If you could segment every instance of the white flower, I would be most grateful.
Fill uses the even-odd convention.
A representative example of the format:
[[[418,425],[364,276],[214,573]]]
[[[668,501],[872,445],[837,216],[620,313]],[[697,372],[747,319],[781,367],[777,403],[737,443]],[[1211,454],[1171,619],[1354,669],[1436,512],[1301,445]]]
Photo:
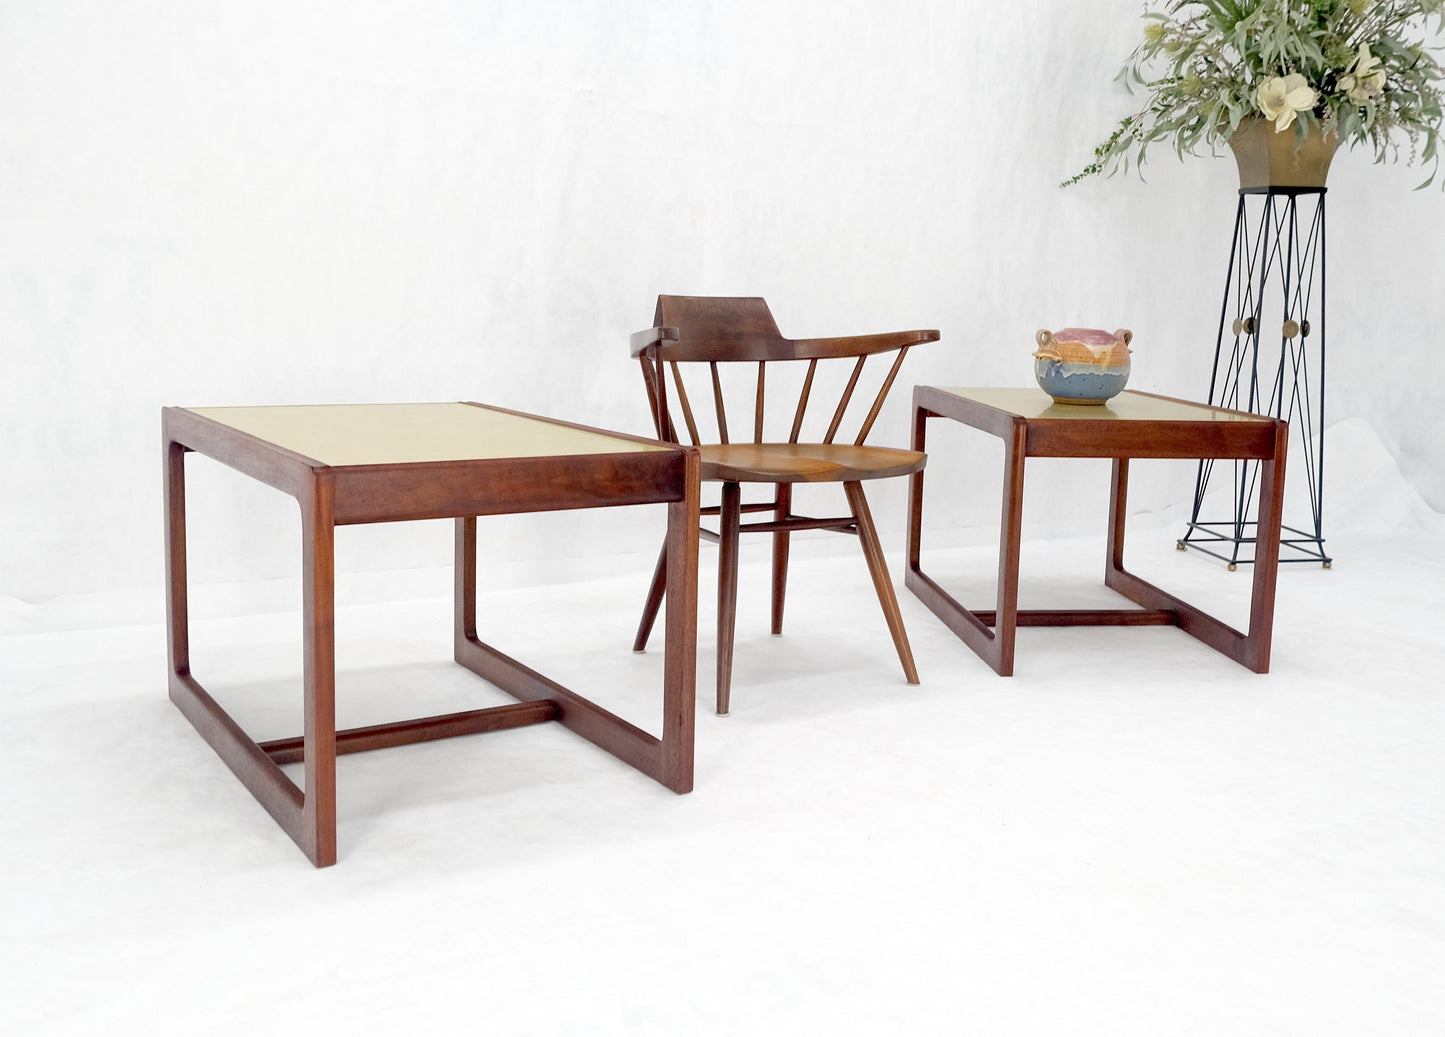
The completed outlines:
[[[1259,108],[1266,118],[1274,122],[1276,132],[1282,132],[1292,126],[1298,112],[1311,110],[1318,102],[1318,93],[1308,85],[1304,76],[1298,73],[1291,73],[1283,77],[1269,77],[1262,81],[1258,87],[1256,100]]]
[[[1352,72],[1341,77],[1339,81],[1339,87],[1356,106],[1362,105],[1383,91],[1387,75],[1380,66],[1381,60],[1371,55],[1368,44],[1362,44]]]

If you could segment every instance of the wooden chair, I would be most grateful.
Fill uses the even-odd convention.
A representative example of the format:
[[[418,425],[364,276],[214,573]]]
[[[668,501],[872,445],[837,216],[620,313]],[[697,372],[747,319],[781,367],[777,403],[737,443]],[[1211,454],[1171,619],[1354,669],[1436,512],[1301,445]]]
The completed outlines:
[[[720,532],[701,529],[701,536],[720,544],[717,626],[717,714],[728,715],[735,625],[739,533],[745,531],[773,533],[772,634],[781,635],[791,531],[821,529],[857,534],[908,683],[919,682],[900,612],[862,486],[862,481],[910,475],[924,467],[926,456],[920,452],[863,445],[910,347],[940,338],[936,329],[840,338],[792,340],[782,337],[763,298],[708,298],[659,295],[654,327],[631,336],[632,355],[640,360],[658,438],[680,443],[668,386],[668,370],[687,435],[701,453],[701,478],[721,483],[721,506],[703,508],[703,514],[720,516]],[[785,361],[808,361],[787,442],[764,442],[765,390],[769,365]],[[850,375],[821,442],[798,441],[820,362],[855,358]],[[719,366],[736,362],[757,364],[751,442],[735,443],[730,438]],[[868,356],[897,353],[852,443],[834,442]],[[841,518],[808,518],[791,512],[794,482],[842,482],[851,513]],[[717,440],[705,444],[678,365],[692,362],[709,364]],[[644,651],[665,591],[665,553],[659,560],[634,643],[634,651]],[[742,504],[742,483],[772,484],[775,488],[771,502]],[[771,512],[770,520],[744,523],[740,515],[753,512]]]

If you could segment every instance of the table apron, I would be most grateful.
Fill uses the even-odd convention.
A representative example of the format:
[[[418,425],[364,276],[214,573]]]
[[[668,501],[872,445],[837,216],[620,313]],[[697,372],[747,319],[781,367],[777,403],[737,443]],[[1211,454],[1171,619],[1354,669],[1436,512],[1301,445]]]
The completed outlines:
[[[913,400],[915,408],[924,412],[926,417],[943,417],[967,426],[976,428],[1002,438],[1007,438],[1016,424],[1024,419],[1019,416],[1004,412],[930,386],[920,385],[914,387]]]
[[[681,453],[659,452],[428,463],[404,467],[392,465],[338,467],[330,469],[335,487],[334,518],[336,525],[579,509],[677,501],[685,498],[685,462]]]
[[[181,408],[167,407],[162,410],[163,439],[167,444],[174,443],[186,451],[199,453],[258,481],[299,499],[313,479],[321,463]]]
[[[1220,423],[1191,423],[1090,421],[1086,424],[1055,425],[1045,421],[1030,422],[1026,428],[1026,456],[1156,459],[1273,459],[1275,450],[1275,420],[1262,420],[1258,422]]]

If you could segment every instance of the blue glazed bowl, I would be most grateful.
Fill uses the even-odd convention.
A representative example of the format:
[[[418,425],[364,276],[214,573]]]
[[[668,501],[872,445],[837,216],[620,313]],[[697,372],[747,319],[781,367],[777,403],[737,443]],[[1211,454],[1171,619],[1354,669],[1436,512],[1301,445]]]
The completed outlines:
[[[1035,376],[1039,386],[1059,403],[1070,404],[1094,404],[1101,405],[1124,389],[1129,378],[1130,370],[1129,366],[1101,368],[1095,365],[1078,364],[1043,358],[1035,358]]]
[[[1129,377],[1132,333],[1124,329],[1111,333],[1094,329],[1067,328],[1055,333],[1042,329],[1036,336],[1039,348],[1034,354],[1036,379],[1040,387],[1059,404],[1101,405],[1124,389]]]

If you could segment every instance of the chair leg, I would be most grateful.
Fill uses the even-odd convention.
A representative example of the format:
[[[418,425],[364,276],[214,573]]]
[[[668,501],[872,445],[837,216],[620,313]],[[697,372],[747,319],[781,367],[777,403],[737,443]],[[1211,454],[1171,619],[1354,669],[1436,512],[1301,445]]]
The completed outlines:
[[[786,530],[773,533],[772,601],[771,630],[772,636],[781,636],[783,620],[790,542],[790,535]],[[776,521],[782,521],[789,517],[791,510],[791,483],[778,483],[774,512]]]
[[[917,685],[919,680],[901,614],[861,483],[857,482],[844,482],[844,488],[858,530],[858,534],[874,585],[908,682]]]
[[[717,671],[716,710],[718,716],[728,716],[729,710],[736,609],[740,517],[740,484],[726,481],[722,486],[719,539],[720,551],[720,565],[718,585],[717,632]]]
[[[665,594],[667,569],[666,565],[667,555],[667,546],[665,542],[656,565],[653,578],[633,645],[633,653],[645,653],[647,644]]]

